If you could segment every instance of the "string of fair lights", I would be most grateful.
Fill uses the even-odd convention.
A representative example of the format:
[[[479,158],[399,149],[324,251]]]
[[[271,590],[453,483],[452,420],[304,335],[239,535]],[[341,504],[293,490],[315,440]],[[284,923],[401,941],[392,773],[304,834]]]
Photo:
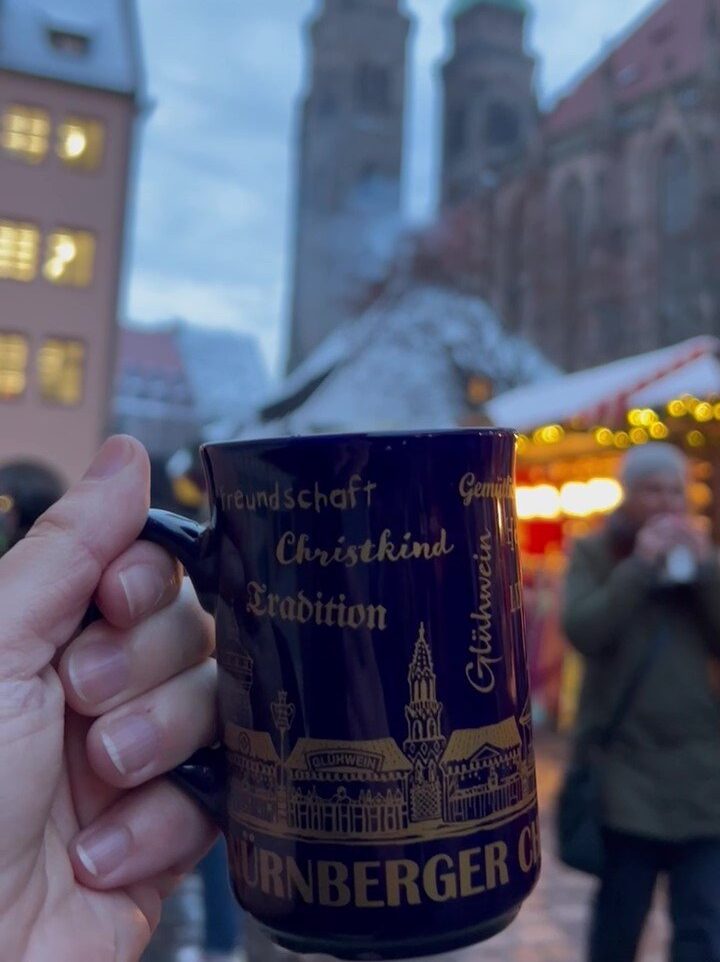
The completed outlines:
[[[624,415],[626,424],[619,426],[597,425],[585,430],[578,422],[570,422],[568,429],[560,424],[548,424],[537,428],[531,435],[521,434],[518,438],[518,454],[521,459],[533,449],[546,448],[549,456],[554,446],[561,457],[562,443],[575,435],[586,437],[590,433],[598,450],[618,454],[632,447],[669,439],[684,446],[700,457],[706,448],[720,444],[720,431],[711,430],[716,422],[720,422],[720,400],[709,401],[686,395],[671,401],[661,409],[650,408],[632,408]],[[622,488],[613,477],[593,477],[584,481],[570,481],[561,485],[546,483],[519,486],[517,493],[518,516],[522,521],[539,520],[583,519],[612,512],[622,502]],[[713,498],[708,485],[700,482],[695,488],[697,506],[704,509]]]

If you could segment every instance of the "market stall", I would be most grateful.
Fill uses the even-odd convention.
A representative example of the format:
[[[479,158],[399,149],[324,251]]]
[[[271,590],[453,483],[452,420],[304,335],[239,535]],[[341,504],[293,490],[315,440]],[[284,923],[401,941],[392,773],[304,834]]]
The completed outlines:
[[[486,411],[493,425],[514,427],[521,432],[518,444],[518,509],[525,571],[529,653],[536,691],[542,692],[542,709],[561,726],[572,718],[577,688],[578,667],[574,659],[569,659],[558,620],[559,601],[568,549],[574,539],[591,531],[622,501],[617,469],[625,451],[632,447],[664,440],[684,448],[692,463],[691,503],[697,514],[704,517],[720,541],[720,339],[702,336],[667,348],[508,392],[488,402]]]

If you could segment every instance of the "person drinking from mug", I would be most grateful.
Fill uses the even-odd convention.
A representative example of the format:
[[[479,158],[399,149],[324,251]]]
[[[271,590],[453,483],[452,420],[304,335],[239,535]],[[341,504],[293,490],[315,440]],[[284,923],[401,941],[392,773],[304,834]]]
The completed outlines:
[[[720,962],[720,698],[712,681],[715,658],[720,657],[720,567],[709,537],[690,517],[687,500],[688,464],[683,454],[672,446],[658,443],[636,448],[627,455],[622,468],[625,501],[600,533],[577,543],[567,577],[564,623],[570,641],[585,658],[586,670],[578,717],[578,746],[587,749],[609,723],[623,691],[633,687],[632,696],[611,743],[594,754],[599,779],[604,843],[604,866],[593,911],[588,958],[592,962],[634,962],[659,875],[667,875],[673,931],[671,962]],[[641,666],[636,685],[629,681]]]

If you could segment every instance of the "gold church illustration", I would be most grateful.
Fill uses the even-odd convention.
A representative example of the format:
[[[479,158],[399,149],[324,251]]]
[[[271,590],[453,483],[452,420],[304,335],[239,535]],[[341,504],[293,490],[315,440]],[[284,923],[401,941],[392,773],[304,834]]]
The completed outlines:
[[[491,726],[453,731],[447,739],[442,726],[443,704],[438,700],[432,652],[421,624],[408,672],[409,700],[405,709],[407,736],[401,748],[393,737],[362,741],[327,740],[299,737],[287,756],[285,745],[296,711],[281,691],[271,708],[279,739],[280,751],[270,733],[252,730],[229,722],[224,736],[231,760],[230,808],[233,818],[249,828],[281,836],[351,843],[371,840],[410,841],[428,836],[468,834],[484,827],[494,827],[515,818],[534,803],[536,792],[529,701],[519,718],[511,717]],[[243,676],[249,696],[253,660],[243,654]]]

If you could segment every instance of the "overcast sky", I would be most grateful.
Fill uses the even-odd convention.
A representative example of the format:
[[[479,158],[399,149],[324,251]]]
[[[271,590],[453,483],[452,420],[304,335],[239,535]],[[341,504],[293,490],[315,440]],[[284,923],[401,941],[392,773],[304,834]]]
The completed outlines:
[[[150,94],[155,106],[145,124],[136,207],[128,312],[132,320],[150,322],[178,316],[210,326],[223,326],[255,334],[274,369],[282,354],[285,338],[291,202],[294,183],[294,111],[303,83],[302,25],[319,0],[172,0],[139,0]],[[409,218],[417,220],[431,217],[435,196],[437,131],[439,122],[436,75],[447,41],[444,14],[450,0],[406,0],[418,23],[412,44],[405,207]],[[572,0],[537,0],[528,38],[539,59],[539,86],[544,99],[556,95],[603,46],[649,5],[647,0],[604,0],[585,4]]]

